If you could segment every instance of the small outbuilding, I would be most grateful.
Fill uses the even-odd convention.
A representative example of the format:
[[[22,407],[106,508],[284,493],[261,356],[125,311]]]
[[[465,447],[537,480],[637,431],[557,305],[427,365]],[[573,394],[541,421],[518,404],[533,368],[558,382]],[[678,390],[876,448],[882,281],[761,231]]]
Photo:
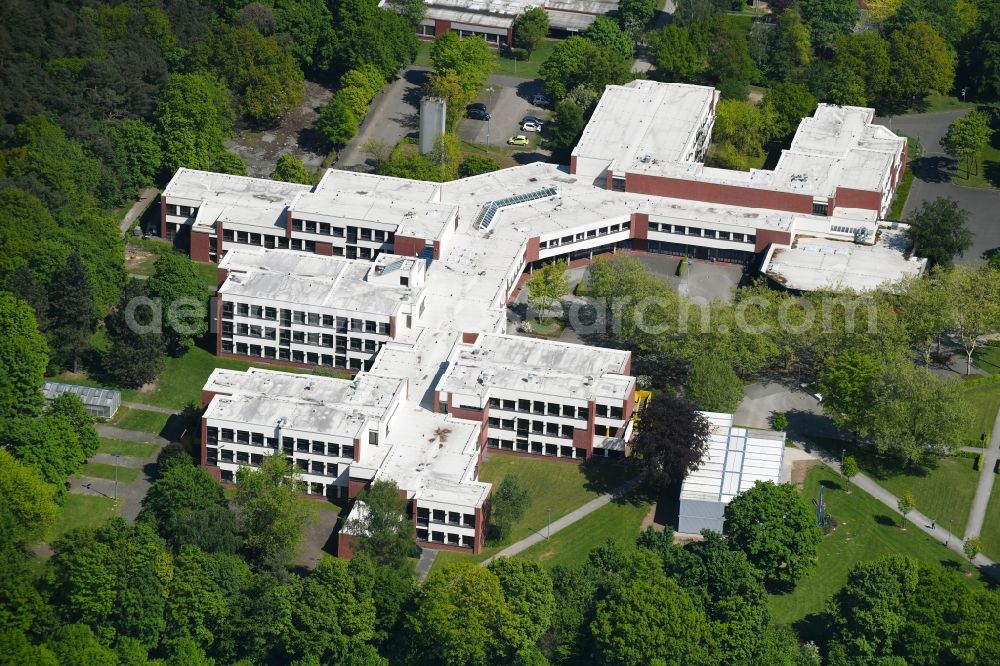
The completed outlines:
[[[723,533],[725,507],[738,494],[750,488],[758,481],[780,482],[783,461],[785,433],[734,426],[732,414],[702,412],[711,425],[708,448],[699,468],[687,476],[682,485],[679,504],[678,533],[698,534],[705,529]]]
[[[64,393],[72,393],[77,395],[81,400],[87,412],[96,418],[109,419],[114,416],[121,404],[121,395],[119,391],[107,389],[52,382],[45,382],[42,391],[47,402],[51,402]]]

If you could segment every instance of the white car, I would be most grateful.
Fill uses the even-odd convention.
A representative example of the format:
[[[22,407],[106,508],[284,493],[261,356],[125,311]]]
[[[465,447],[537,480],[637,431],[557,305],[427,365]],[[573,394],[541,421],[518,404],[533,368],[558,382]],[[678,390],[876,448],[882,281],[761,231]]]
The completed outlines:
[[[542,125],[536,122],[532,121],[524,122],[521,127],[522,131],[531,132],[540,132],[542,128]]]

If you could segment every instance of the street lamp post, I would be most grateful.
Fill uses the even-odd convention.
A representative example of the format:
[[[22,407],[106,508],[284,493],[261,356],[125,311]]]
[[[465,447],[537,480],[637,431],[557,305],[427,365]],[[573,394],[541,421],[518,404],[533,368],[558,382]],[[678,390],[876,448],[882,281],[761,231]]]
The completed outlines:
[[[548,516],[547,528],[546,539],[550,538],[551,530],[551,509],[547,507],[547,518]]]
[[[494,89],[492,86],[486,87],[486,91],[489,95],[489,107],[488,114],[492,114],[491,113],[492,107],[492,96]],[[487,148],[490,149],[490,135],[491,123],[490,116],[488,115],[487,122]]]
[[[118,468],[120,455],[116,453],[114,457],[115,459],[115,478],[114,495],[114,499],[117,500],[118,488]]]

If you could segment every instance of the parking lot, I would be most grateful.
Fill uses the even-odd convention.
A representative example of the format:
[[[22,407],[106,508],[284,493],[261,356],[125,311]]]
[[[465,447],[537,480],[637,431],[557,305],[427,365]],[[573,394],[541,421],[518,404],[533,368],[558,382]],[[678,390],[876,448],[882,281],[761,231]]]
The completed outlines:
[[[485,121],[464,118],[459,122],[458,135],[461,140],[470,143],[494,146],[506,145],[507,139],[514,135],[523,134],[529,138],[529,143],[524,150],[531,150],[538,145],[539,138],[538,133],[522,132],[520,128],[520,121],[526,115],[532,115],[547,121],[551,114],[550,110],[532,105],[531,100],[535,94],[543,91],[541,82],[520,80],[509,77],[494,76],[491,80],[492,93],[484,91],[476,101],[484,104],[491,115],[491,120]]]

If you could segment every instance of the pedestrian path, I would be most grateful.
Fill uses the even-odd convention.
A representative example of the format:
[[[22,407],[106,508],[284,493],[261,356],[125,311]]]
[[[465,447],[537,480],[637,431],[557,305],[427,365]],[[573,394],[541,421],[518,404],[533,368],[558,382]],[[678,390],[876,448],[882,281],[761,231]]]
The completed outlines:
[[[981,467],[979,480],[965,529],[965,538],[979,535],[983,525],[995,478],[994,470],[1000,453],[1000,411],[995,418],[989,445],[985,450],[980,451],[983,455],[983,463]]]
[[[134,409],[172,415],[179,415],[183,412],[179,410],[143,403],[133,402],[127,402],[123,401],[121,405],[130,409]]]
[[[153,433],[123,429],[117,427],[99,423],[96,427],[97,434],[101,437],[130,441],[155,444],[168,444],[169,440]]]
[[[963,540],[917,510],[907,513],[908,524],[915,526],[958,554],[964,557]],[[855,486],[863,490],[888,507],[897,515],[901,515],[898,509],[898,498],[866,475],[859,473],[849,481]],[[981,569],[981,573],[1000,583],[1000,569],[994,561],[981,553],[971,561]],[[822,462],[841,474],[840,462],[837,457],[819,448],[815,448],[816,455]],[[989,470],[992,477],[992,465]]]
[[[609,503],[613,500],[619,498],[637,488],[642,478],[635,478],[624,484],[610,493],[598,497],[550,524],[544,532],[537,532],[507,547],[481,563],[484,567],[493,560],[500,557],[510,557],[518,554],[583,518]]]

